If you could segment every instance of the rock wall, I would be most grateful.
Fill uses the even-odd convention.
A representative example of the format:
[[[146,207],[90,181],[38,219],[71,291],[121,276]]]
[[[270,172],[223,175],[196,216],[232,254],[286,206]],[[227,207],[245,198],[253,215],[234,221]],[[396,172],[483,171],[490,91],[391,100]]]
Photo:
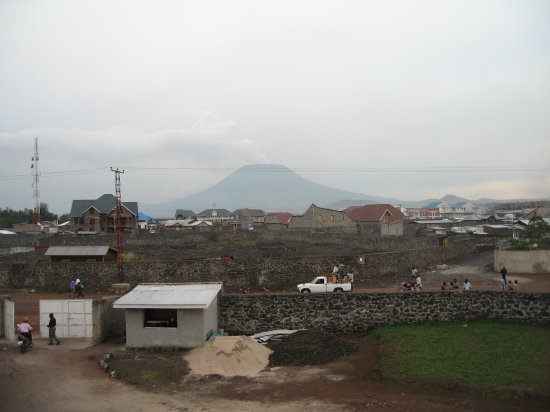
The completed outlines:
[[[231,334],[248,334],[277,329],[319,329],[335,333],[354,333],[363,332],[374,326],[401,324],[481,320],[494,320],[506,322],[519,322],[540,325],[550,325],[550,294],[539,294],[492,292],[417,292],[409,293],[304,295],[223,295],[219,302],[219,327]]]
[[[476,244],[470,240],[452,242],[449,246],[436,246],[409,250],[338,256],[285,256],[260,258],[246,257],[225,261],[217,258],[170,260],[138,260],[124,263],[124,281],[134,286],[140,283],[219,282],[223,282],[225,289],[230,291],[241,290],[295,290],[296,284],[313,279],[314,277],[331,270],[334,264],[344,264],[346,268],[354,268],[356,287],[372,286],[373,279],[396,273],[408,274],[412,266],[427,268],[475,251]],[[53,292],[67,292],[70,279],[74,276],[80,278],[86,286],[86,290],[103,291],[118,282],[116,262],[51,263],[44,261],[37,261],[30,263],[0,263],[0,290],[34,289],[38,291]]]

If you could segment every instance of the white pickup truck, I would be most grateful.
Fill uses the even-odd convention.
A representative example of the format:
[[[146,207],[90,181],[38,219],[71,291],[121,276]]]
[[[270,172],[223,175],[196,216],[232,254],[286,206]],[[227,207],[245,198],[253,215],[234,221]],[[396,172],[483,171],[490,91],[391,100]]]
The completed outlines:
[[[305,294],[310,293],[333,293],[351,292],[351,283],[329,283],[326,276],[318,276],[309,283],[298,284],[297,287],[300,292]]]

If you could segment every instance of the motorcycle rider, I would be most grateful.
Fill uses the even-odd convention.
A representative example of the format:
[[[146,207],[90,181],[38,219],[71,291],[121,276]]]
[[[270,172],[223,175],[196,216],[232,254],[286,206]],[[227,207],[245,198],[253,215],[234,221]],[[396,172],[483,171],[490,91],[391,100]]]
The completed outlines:
[[[29,318],[25,316],[22,323],[17,325],[18,330],[20,334],[28,339],[29,346],[33,346],[32,339],[32,334],[31,332],[33,329],[29,322]]]

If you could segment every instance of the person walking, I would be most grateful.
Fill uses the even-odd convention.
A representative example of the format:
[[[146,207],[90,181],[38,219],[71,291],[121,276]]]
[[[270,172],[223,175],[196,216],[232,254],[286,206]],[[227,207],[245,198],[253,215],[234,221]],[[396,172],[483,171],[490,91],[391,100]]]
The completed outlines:
[[[84,285],[78,278],[76,286],[76,291],[77,297],[84,297]]]
[[[49,341],[48,345],[53,345],[53,341],[55,340],[57,345],[58,345],[62,342],[57,338],[56,333],[56,318],[55,318],[53,313],[49,313],[49,322],[47,326],[49,329]]]
[[[71,296],[75,296],[76,290],[76,286],[77,284],[76,279],[74,276],[71,281],[69,286],[70,290],[70,294]]]

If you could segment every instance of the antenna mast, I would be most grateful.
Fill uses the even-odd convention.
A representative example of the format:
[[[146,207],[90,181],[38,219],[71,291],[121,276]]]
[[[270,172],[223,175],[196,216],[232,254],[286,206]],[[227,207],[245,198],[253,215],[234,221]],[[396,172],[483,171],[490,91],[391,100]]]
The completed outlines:
[[[120,174],[124,174],[124,170],[114,169],[111,167],[111,171],[115,172],[115,187],[116,209],[116,215],[115,230],[116,236],[117,258],[117,274],[118,282],[124,282],[123,250],[123,244],[122,217],[122,211]]]
[[[39,176],[40,174],[38,168],[39,153],[38,152],[38,139],[36,136],[34,147],[34,155],[32,159],[31,169],[33,169],[32,173],[33,179],[33,184],[32,182],[33,190],[34,207],[33,211],[32,220],[33,224],[40,223],[41,219],[40,212],[40,207],[39,184]]]

